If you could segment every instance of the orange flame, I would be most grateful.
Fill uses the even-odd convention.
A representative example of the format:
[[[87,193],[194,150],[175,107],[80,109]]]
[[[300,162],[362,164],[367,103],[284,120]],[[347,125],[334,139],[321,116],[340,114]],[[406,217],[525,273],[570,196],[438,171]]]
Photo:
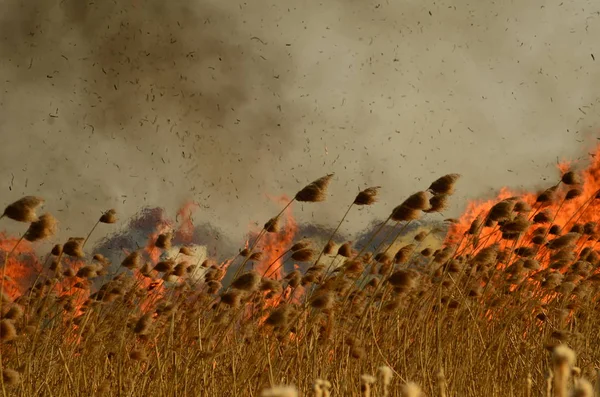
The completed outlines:
[[[553,224],[560,226],[563,232],[568,232],[573,225],[600,221],[600,200],[595,198],[600,190],[600,144],[591,155],[593,160],[581,173],[581,183],[577,186],[568,186],[558,183],[557,198],[549,203],[536,203],[538,195],[532,192],[516,192],[506,188],[502,188],[495,199],[483,201],[472,201],[468,203],[466,210],[456,223],[452,224],[446,239],[446,244],[459,244],[459,250],[469,242],[466,234],[474,220],[478,218],[484,220],[492,207],[499,201],[513,197],[525,202],[532,207],[531,213],[527,215],[530,220],[542,210],[549,212],[553,218]],[[479,232],[479,236],[483,237],[477,246],[476,251],[495,243],[500,243],[501,248],[505,248],[508,244],[513,245],[514,241],[500,242],[501,232],[497,226],[482,227]],[[570,200],[564,200],[566,192],[575,187],[581,188],[582,195]],[[560,174],[557,179],[557,184],[560,180],[560,176],[571,168],[571,162],[563,161],[557,165]],[[590,240],[585,242],[583,246],[592,246],[595,242]],[[526,236],[519,241],[520,245],[527,240]],[[535,229],[535,225],[529,229]],[[543,226],[551,226],[547,224]]]
[[[0,232],[0,266],[6,267],[5,274],[5,278],[2,283],[2,291],[9,297],[13,299],[22,294],[37,272],[41,271],[42,265],[40,264],[31,244],[25,240],[20,241],[16,238],[8,237],[4,234]],[[11,253],[7,260],[7,255],[12,251]],[[16,245],[16,249],[13,249]]]
[[[298,228],[296,221],[292,214],[292,206],[290,205],[284,212],[283,217],[284,223],[279,231],[275,233],[267,233],[263,236],[258,249],[263,252],[263,257],[256,266],[256,270],[261,274],[267,272],[267,276],[276,279],[281,279],[283,270],[283,254],[287,252],[291,246]],[[272,199],[285,205],[289,202],[289,198],[284,195]]]

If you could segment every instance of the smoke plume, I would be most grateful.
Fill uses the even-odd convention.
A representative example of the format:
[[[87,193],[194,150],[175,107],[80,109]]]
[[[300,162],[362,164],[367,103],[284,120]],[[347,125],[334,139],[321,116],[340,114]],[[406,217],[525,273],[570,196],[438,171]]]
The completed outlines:
[[[361,187],[383,185],[380,205],[350,215],[345,231],[355,232],[443,174],[455,171],[463,175],[449,217],[459,211],[466,199],[480,196],[500,187],[529,188],[546,185],[555,174],[556,157],[585,160],[600,118],[595,87],[600,86],[599,11],[583,1],[550,4],[542,2],[488,3],[413,1],[406,2],[332,1],[278,2],[121,0],[86,2],[74,0],[0,0],[0,69],[2,93],[0,100],[0,187],[5,203],[29,193],[47,198],[47,208],[60,218],[64,235],[84,235],[101,211],[114,206],[125,220],[144,206],[164,206],[171,214],[186,200],[195,200],[202,206],[195,216],[239,237],[252,221],[262,224],[279,209],[266,195],[293,194],[305,184],[332,171],[336,173],[328,203],[295,207],[301,221],[331,224]]]

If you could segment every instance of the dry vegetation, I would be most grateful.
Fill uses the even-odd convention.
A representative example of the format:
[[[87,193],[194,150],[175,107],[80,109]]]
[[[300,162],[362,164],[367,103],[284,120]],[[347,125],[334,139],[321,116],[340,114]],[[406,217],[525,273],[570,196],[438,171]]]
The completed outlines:
[[[86,238],[73,238],[53,248],[34,284],[19,295],[7,290],[3,295],[0,328],[3,395],[238,396],[564,396],[593,396],[592,387],[585,379],[595,382],[599,359],[597,303],[600,292],[600,254],[595,248],[600,235],[595,221],[599,191],[592,191],[573,173],[568,171],[556,185],[538,195],[504,198],[464,225],[465,220],[446,220],[453,225],[445,245],[437,250],[420,248],[427,233],[416,234],[413,242],[392,250],[407,224],[430,213],[442,211],[458,177],[447,174],[393,209],[384,224],[395,224],[395,231],[373,252],[348,244],[334,244],[335,236],[322,248],[297,240],[282,259],[301,264],[301,268],[281,275],[277,266],[258,268],[260,240],[279,231],[281,213],[268,221],[250,245],[227,263],[190,263],[188,247],[180,247],[177,255],[170,257],[172,236],[168,231],[152,238],[150,248],[164,254],[157,259],[143,249],[124,256],[121,264],[111,264],[101,255],[86,252]],[[2,245],[6,251],[2,275],[19,259],[21,246],[53,236],[56,222],[52,215],[35,215],[43,200],[28,196],[6,207],[2,222],[17,221],[31,224],[21,239]],[[317,203],[326,199],[330,174],[301,189],[292,201]],[[362,190],[347,209],[375,204],[378,188]],[[111,209],[94,225],[114,223],[117,215]],[[227,270],[234,277],[230,286],[221,284]],[[332,257],[345,258],[338,267],[327,266]]]

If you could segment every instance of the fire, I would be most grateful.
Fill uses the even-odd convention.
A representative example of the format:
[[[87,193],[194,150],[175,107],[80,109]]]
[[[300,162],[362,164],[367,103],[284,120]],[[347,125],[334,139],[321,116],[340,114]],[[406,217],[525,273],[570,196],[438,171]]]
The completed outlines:
[[[9,297],[13,299],[22,294],[35,277],[42,267],[30,243],[24,239],[20,241],[16,238],[8,237],[4,234],[0,232],[0,265],[6,268],[2,291]],[[12,250],[12,254],[8,255]]]
[[[525,214],[529,221],[533,220],[534,216],[542,211],[549,213],[552,221],[544,224],[533,224],[523,236],[518,241],[510,240],[501,240],[502,233],[496,223],[490,226],[483,225],[476,234],[479,240],[473,253],[498,242],[501,248],[526,245],[534,229],[539,226],[548,227],[558,225],[563,233],[569,232],[575,224],[593,226],[596,234],[598,230],[594,223],[600,221],[600,201],[596,197],[600,191],[600,144],[591,155],[593,160],[581,173],[581,182],[575,185],[568,185],[559,182],[561,176],[571,168],[571,163],[567,161],[558,164],[559,177],[557,177],[556,192],[554,199],[548,202],[537,202],[539,192],[516,192],[506,188],[502,188],[495,199],[484,201],[472,201],[468,203],[466,210],[456,223],[452,224],[446,239],[446,244],[457,244],[459,251],[473,241],[473,235],[469,236],[468,232],[473,222],[478,218],[485,223],[486,218],[491,208],[500,201],[512,198],[516,201],[523,201],[531,207],[531,211]],[[567,199],[567,192],[572,191],[576,193],[573,189],[579,189],[579,195],[571,199]],[[595,245],[595,239],[587,239],[580,248]],[[554,237],[549,235],[548,239]]]
[[[283,220],[280,231],[275,233],[266,233],[262,238],[257,248],[264,254],[255,268],[261,274],[265,273],[269,278],[280,279],[282,278],[284,254],[290,249],[298,228],[296,221],[292,214],[292,207],[291,205],[282,213]],[[284,195],[273,199],[273,200],[284,205],[289,202],[289,198]]]

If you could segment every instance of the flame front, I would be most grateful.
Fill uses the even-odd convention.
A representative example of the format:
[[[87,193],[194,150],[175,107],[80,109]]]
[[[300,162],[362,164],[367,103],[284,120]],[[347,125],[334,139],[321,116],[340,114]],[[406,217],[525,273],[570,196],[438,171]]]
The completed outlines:
[[[543,226],[549,228],[553,225],[561,230],[558,234],[563,234],[572,230],[574,226],[582,226],[586,224],[594,229],[594,233],[587,238],[579,241],[580,248],[595,246],[598,232],[596,224],[600,221],[600,201],[597,197],[600,191],[600,144],[591,155],[593,160],[586,169],[581,172],[581,183],[569,186],[560,182],[560,176],[568,171],[572,165],[566,160],[557,166],[559,173],[556,185],[556,193],[553,199],[547,202],[539,202],[538,195],[543,192],[517,192],[506,188],[502,188],[496,198],[485,201],[472,201],[468,203],[466,210],[460,218],[450,226],[449,232],[446,238],[446,244],[453,244],[457,245],[458,252],[464,252],[464,248],[469,244],[472,250],[468,253],[473,254],[493,244],[499,244],[501,249],[527,245],[535,228]],[[497,223],[487,226],[483,225],[476,233],[476,237],[468,233],[477,219],[485,223],[486,218],[495,204],[503,200],[523,201],[532,208],[525,216],[534,224],[517,240],[502,240],[502,230]],[[550,222],[534,222],[534,216],[543,211],[550,215]],[[579,195],[571,199],[566,194],[577,189]],[[548,258],[543,257],[541,263],[544,268],[549,264]],[[474,238],[478,239],[477,244],[473,243]]]

